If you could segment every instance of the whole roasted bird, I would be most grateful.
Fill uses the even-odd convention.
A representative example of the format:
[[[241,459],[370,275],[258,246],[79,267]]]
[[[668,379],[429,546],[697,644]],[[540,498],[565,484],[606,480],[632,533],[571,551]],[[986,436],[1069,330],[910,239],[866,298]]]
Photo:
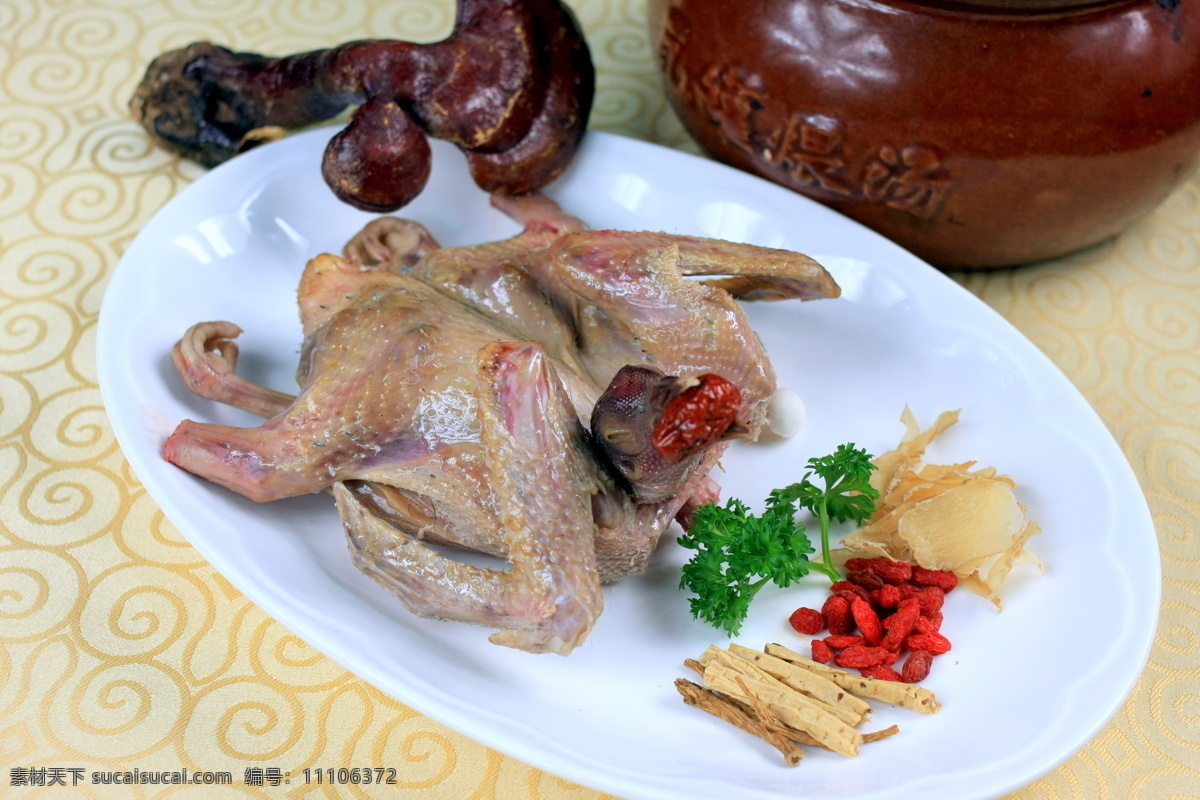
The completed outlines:
[[[237,325],[211,321],[193,326],[174,349],[175,364],[193,392],[270,418],[256,429],[183,421],[165,444],[167,460],[259,502],[332,489],[354,563],[420,615],[497,627],[491,641],[529,651],[567,654],[585,638],[603,608],[601,585],[644,570],[661,534],[674,518],[718,494],[707,474],[731,438],[756,438],[776,382],[766,354],[735,300],[836,298],[840,289],[820,265],[796,253],[702,238],[645,232],[590,231],[543,196],[493,199],[493,204],[525,226],[522,233],[506,241],[445,249],[418,223],[392,218],[374,220],[347,244],[343,257],[324,254],[309,262],[299,285],[299,304],[304,336],[295,397],[249,383],[235,374]],[[429,545],[445,545],[504,557],[511,568],[499,571],[461,562]],[[729,276],[695,281],[685,276]]]

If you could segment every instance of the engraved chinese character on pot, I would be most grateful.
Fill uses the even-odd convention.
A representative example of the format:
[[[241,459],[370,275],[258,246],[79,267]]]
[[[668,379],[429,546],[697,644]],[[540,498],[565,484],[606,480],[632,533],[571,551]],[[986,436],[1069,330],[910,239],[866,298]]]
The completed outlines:
[[[931,145],[916,141],[902,146],[861,140],[861,132],[850,129],[846,122],[826,109],[795,109],[771,101],[772,92],[761,75],[741,62],[697,60],[691,37],[693,23],[680,8],[668,9],[658,55],[666,79],[681,100],[698,109],[720,129],[723,142],[745,153],[757,173],[824,202],[867,200],[929,220],[937,214],[951,190],[951,181],[941,153]]]
[[[950,189],[950,177],[942,165],[940,154],[931,146],[914,142],[898,150],[890,144],[884,144],[866,164],[863,174],[863,192],[867,199],[928,219],[936,214]]]
[[[841,121],[827,115],[794,113],[781,125],[779,110],[769,108],[761,77],[737,64],[713,64],[695,85],[695,98],[712,120],[721,124],[727,140],[754,158],[760,158],[787,171],[796,183],[813,190],[822,191],[832,197],[847,197],[855,194],[855,185],[846,175],[848,165],[844,152],[844,131]]]
[[[804,186],[847,197],[853,195],[853,187],[844,174],[847,165],[844,153],[844,131],[842,122],[826,115],[793,113],[782,130],[766,135],[767,147],[763,149],[762,156],[771,163],[781,165],[790,172],[793,178]]]
[[[736,64],[713,64],[702,74],[695,87],[695,96],[712,120],[719,123],[730,141],[744,148],[749,141],[754,127],[751,119],[755,112],[764,107],[765,100],[760,77]]]
[[[692,88],[687,71],[680,59],[685,49],[691,25],[687,16],[680,8],[671,8],[667,14],[661,43],[658,54],[660,66],[666,79],[676,90],[680,98],[687,102],[692,101]]]

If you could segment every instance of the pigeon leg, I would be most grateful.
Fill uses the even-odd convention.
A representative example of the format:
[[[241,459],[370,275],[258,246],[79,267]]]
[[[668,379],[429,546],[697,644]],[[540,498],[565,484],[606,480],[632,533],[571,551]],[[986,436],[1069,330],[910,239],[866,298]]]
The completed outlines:
[[[440,248],[439,243],[423,225],[409,220],[392,217],[380,217],[370,222],[345,245],[343,255],[351,265],[372,268],[389,269],[395,271],[415,265],[429,253]]]
[[[197,324],[191,327],[173,349],[172,360],[189,390],[201,397],[235,407],[263,417],[272,417],[282,412],[295,400],[294,396],[272,390],[247,381],[235,373],[239,350],[234,340],[242,331],[237,325],[228,322],[216,321]]]

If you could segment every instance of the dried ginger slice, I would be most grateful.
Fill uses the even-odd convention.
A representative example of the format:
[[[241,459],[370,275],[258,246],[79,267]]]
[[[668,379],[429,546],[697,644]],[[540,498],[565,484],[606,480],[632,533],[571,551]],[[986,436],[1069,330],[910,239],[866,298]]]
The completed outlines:
[[[1040,528],[1036,521],[1028,520],[1019,534],[1015,537],[1011,546],[1001,553],[961,565],[960,583],[972,591],[988,598],[1000,609],[1004,606],[999,592],[1012,567],[1024,563],[1031,563],[1043,570],[1041,562],[1035,555],[1023,548],[1025,544],[1031,536],[1039,532]]]
[[[1025,525],[1025,515],[1011,490],[1005,485],[987,479],[974,479],[916,503],[899,519],[897,535],[908,547],[918,564],[931,569],[956,570],[968,562],[1006,552]]]
[[[931,428],[921,431],[910,409],[906,405],[901,418],[907,430],[898,448],[876,458],[872,485],[882,490],[876,511],[866,525],[844,538],[835,562],[842,563],[853,555],[881,556],[916,563],[928,568],[954,571],[964,586],[1002,607],[999,591],[1013,565],[1031,561],[1040,564],[1023,546],[1039,529],[1012,493],[1017,483],[991,466],[973,470],[974,461],[945,465],[922,464],[923,453],[935,437],[957,422],[959,411],[943,412]]]
[[[916,503],[905,503],[893,508],[888,508],[881,517],[878,512],[871,522],[848,535],[841,541],[841,548],[833,553],[835,563],[839,565],[844,564],[845,560],[859,554],[873,557],[882,556],[901,561],[912,561],[912,555],[906,543],[899,536],[899,523],[905,513],[913,507]]]
[[[929,429],[921,431],[914,415],[906,404],[900,419],[906,425],[906,432],[897,448],[876,458],[873,462],[877,468],[871,479],[871,486],[880,490],[881,496],[886,496],[891,490],[895,482],[904,471],[919,462],[929,444],[939,435],[958,421],[960,410],[943,412]]]

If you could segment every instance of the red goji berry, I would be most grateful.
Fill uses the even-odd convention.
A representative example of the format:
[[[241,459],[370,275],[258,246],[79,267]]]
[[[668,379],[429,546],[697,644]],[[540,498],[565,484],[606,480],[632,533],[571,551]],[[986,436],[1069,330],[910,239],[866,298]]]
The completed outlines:
[[[819,612],[810,608],[796,608],[789,620],[796,631],[814,636],[824,628],[830,635],[811,642],[814,659],[822,663],[832,662],[844,668],[858,668],[863,675],[890,680],[920,681],[929,673],[931,658],[951,650],[951,643],[940,631],[945,593],[956,587],[957,579],[952,572],[929,569],[884,557],[849,559],[845,564],[849,575],[831,586],[831,592]],[[911,653],[904,662],[903,674],[892,668],[905,650]]]
[[[802,607],[795,610],[789,618],[789,623],[799,633],[807,635],[815,635],[825,628],[825,621],[820,612],[812,608]]]
[[[834,659],[834,652],[821,640],[815,639],[811,641],[811,649],[812,659],[820,663],[828,663]]]
[[[829,587],[829,592],[838,595],[844,595],[847,602],[852,600],[856,597],[862,597],[863,600],[869,600],[871,595],[864,589],[857,584],[852,583],[849,581],[840,581]],[[852,597],[846,595],[854,595]]]
[[[881,648],[862,645],[856,645],[843,650],[834,657],[834,664],[844,668],[857,668],[879,666],[888,653]]]
[[[836,594],[832,594],[826,598],[820,610],[822,614],[826,619],[826,623],[828,624],[828,620],[827,613],[833,603],[833,600],[838,596]],[[846,599],[847,609],[849,601]]]
[[[872,598],[876,606],[884,610],[896,608],[899,604],[901,599],[899,587],[891,584],[886,584],[874,593]]]
[[[872,572],[862,570],[849,572],[847,576],[847,581],[869,591],[870,590],[878,589],[884,584],[883,580]]]
[[[941,609],[943,605],[945,596],[943,591],[939,587],[929,586],[919,590],[914,596],[920,604],[923,615],[928,615]]]
[[[935,586],[945,592],[951,592],[958,584],[958,577],[950,571],[926,569],[915,564],[912,568],[912,582],[924,586]]]
[[[903,622],[906,618],[911,617],[914,622],[916,618],[921,617],[921,611],[919,601],[915,598],[907,598],[900,601],[895,612],[883,620],[884,629],[891,630],[893,626]]]
[[[913,567],[909,563],[901,561],[894,561],[885,557],[872,558],[867,569],[876,575],[887,584],[898,585],[910,580],[913,574]]]
[[[863,590],[858,593],[847,591],[842,591],[837,593],[837,596],[844,598],[848,604],[852,604],[855,599],[859,599],[870,602],[870,595]]]
[[[874,667],[864,668],[860,668],[859,672],[861,676],[880,680],[886,680],[898,682],[903,682],[903,677],[890,666],[879,665]]]
[[[926,678],[929,674],[934,656],[931,652],[924,650],[916,650],[911,652],[906,660],[901,673],[903,681],[907,683],[916,683]]]
[[[947,638],[939,633],[915,633],[909,635],[904,642],[906,649],[913,651],[924,650],[933,655],[941,655],[951,650],[951,643]]]
[[[831,595],[822,606],[821,613],[825,620],[827,628],[831,634],[849,634],[853,629],[853,621],[850,615],[850,602],[840,595]]]
[[[822,640],[826,645],[833,649],[838,650],[857,645],[863,645],[866,640],[862,636],[850,634],[834,635],[826,637]]]
[[[862,635],[871,646],[878,646],[883,638],[883,631],[879,617],[870,603],[857,597],[850,605],[851,613]]]
[[[900,602],[895,613],[886,618],[882,623],[887,632],[880,645],[886,649],[898,651],[906,638],[910,635],[921,616],[919,603],[914,597]]]

